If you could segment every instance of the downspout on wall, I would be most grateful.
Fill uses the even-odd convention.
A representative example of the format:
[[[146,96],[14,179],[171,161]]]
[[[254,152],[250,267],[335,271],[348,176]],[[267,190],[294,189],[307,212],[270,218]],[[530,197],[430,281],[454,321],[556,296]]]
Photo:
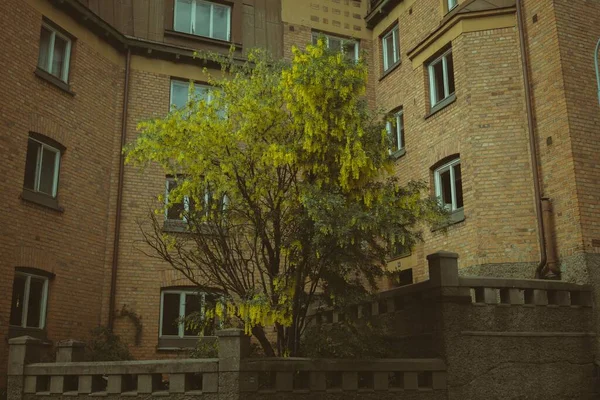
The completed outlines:
[[[542,199],[540,184],[538,161],[538,157],[534,127],[533,112],[530,89],[529,62],[525,38],[525,24],[523,19],[522,0],[516,0],[517,23],[518,25],[522,67],[523,73],[525,97],[527,116],[529,141],[533,179],[534,195],[540,254],[540,260],[535,272],[535,278],[548,279],[560,279],[560,272],[556,258],[556,252],[550,239],[552,235],[551,216],[551,206],[550,199],[546,198]],[[552,255],[552,259],[547,258],[549,253]],[[542,210],[542,202],[544,205],[544,213]],[[548,251],[548,246],[553,247]]]
[[[122,151],[126,143],[127,122],[128,110],[129,84],[131,57],[131,49],[128,47],[126,57],[125,76],[123,100],[122,119],[122,125],[120,147],[118,185],[114,233],[113,252],[111,274],[111,282],[109,300],[108,330],[112,331],[114,326],[117,276],[121,221],[123,188],[124,170],[124,154]]]

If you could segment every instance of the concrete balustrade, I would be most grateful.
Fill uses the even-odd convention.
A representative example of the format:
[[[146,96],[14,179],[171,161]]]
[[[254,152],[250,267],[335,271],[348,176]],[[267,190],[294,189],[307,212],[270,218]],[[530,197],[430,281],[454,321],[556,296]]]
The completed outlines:
[[[388,329],[395,342],[389,344],[400,358],[369,360],[332,360],[297,358],[248,358],[249,338],[239,329],[218,331],[219,357],[214,359],[110,362],[82,362],[83,346],[80,342],[68,341],[57,344],[57,363],[39,363],[40,341],[34,338],[23,337],[10,340],[8,388],[8,400],[31,400],[40,396],[57,397],[165,397],[181,400],[194,396],[206,400],[266,400],[287,398],[302,400],[365,399],[384,400],[402,397],[417,399],[449,399],[513,398],[512,388],[519,387],[519,394],[533,398],[543,393],[545,398],[597,398],[593,384],[596,331],[593,323],[591,286],[552,281],[459,277],[457,254],[441,252],[428,256],[430,280],[380,293],[371,301],[353,305],[343,310],[319,310],[314,319],[326,325],[355,319]]]

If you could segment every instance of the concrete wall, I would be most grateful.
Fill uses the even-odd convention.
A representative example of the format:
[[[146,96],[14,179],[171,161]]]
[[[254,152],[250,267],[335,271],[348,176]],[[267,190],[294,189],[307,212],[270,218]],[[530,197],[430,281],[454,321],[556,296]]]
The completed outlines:
[[[599,394],[595,377],[596,327],[592,305],[592,286],[559,282],[494,278],[459,277],[455,254],[442,253],[429,255],[429,280],[416,284],[380,293],[374,301],[359,305],[357,324],[368,322],[382,329],[394,340],[390,353],[405,357],[427,357],[444,359],[448,367],[448,399],[510,398],[521,396],[532,398],[594,398]],[[334,310],[332,321],[339,321],[339,312],[351,317],[349,310]],[[386,303],[384,313],[380,313],[382,301]],[[370,313],[361,310],[370,309]]]
[[[145,398],[149,396],[167,396],[172,399],[193,396],[208,400],[217,399],[276,399],[285,398],[306,399],[310,398],[327,399],[358,398],[363,399],[394,399],[401,393],[402,397],[418,399],[446,399],[446,367],[443,361],[434,359],[406,360],[398,359],[358,361],[354,360],[315,360],[295,358],[279,359],[246,359],[250,339],[239,330],[226,330],[217,332],[219,339],[219,359],[113,362],[93,363],[81,362],[82,343],[74,341],[59,345],[56,363],[37,363],[39,341],[26,337],[11,339],[8,400],[34,399],[40,396],[85,398],[95,396]]]

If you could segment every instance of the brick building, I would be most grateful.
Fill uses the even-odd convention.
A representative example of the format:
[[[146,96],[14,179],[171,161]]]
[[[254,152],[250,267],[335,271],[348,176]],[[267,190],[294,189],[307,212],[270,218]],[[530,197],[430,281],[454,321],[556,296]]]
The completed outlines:
[[[370,70],[367,95],[371,105],[397,116],[389,132],[397,139],[393,153],[397,174],[402,180],[421,179],[429,183],[431,195],[439,196],[453,213],[447,232],[426,231],[425,242],[389,261],[390,268],[399,268],[401,284],[426,279],[426,255],[441,249],[459,253],[462,273],[532,278],[541,260],[562,271],[562,279],[600,284],[600,146],[599,133],[600,117],[592,62],[594,45],[600,34],[600,4],[584,0],[395,0],[376,2],[349,0],[235,0],[228,2],[165,0],[6,0],[0,5],[3,39],[0,63],[5,74],[0,81],[4,194],[0,254],[0,340],[0,372],[3,377],[8,337],[29,333],[53,341],[68,337],[86,338],[94,326],[113,323],[138,358],[178,355],[177,350],[194,342],[181,328],[171,332],[162,320],[185,313],[185,297],[193,295],[187,282],[165,265],[142,254],[139,225],[169,183],[158,168],[121,167],[120,147],[135,138],[139,120],[165,115],[186,89],[188,81],[207,82],[202,68],[217,68],[193,56],[193,48],[227,52],[231,42],[237,46],[236,55],[241,58],[250,47],[265,47],[277,57],[289,57],[292,45],[304,46],[317,34],[327,35],[330,46],[365,54]],[[141,342],[135,343],[135,324],[118,313],[124,305],[142,318]],[[209,30],[200,26],[204,14]]]

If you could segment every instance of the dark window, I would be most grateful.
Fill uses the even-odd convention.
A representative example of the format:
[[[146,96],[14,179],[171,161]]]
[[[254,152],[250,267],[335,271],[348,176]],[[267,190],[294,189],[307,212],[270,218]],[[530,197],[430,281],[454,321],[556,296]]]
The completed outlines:
[[[184,316],[187,317],[191,316],[193,314],[198,314],[202,312],[202,300],[200,295],[192,294],[187,294],[185,297],[185,312]],[[187,326],[186,325],[184,332],[185,336],[195,335],[198,331]]]
[[[396,24],[390,31],[383,36],[381,40],[383,56],[383,70],[384,72],[388,70],[399,62],[400,58],[399,39],[399,28]]]
[[[180,301],[180,294],[176,293],[163,293],[162,316],[162,335],[179,335],[179,323]]]
[[[56,29],[48,24],[44,23],[41,28],[39,50],[38,67],[65,82],[69,81],[68,80],[70,55],[71,47],[71,40],[65,35],[61,33]]]
[[[390,137],[391,143],[390,153],[394,153],[404,148],[405,147],[404,132],[404,124],[403,111],[402,109],[394,114],[392,121],[388,121],[386,126],[388,133]]]
[[[441,204],[450,211],[454,211],[463,208],[463,200],[462,177],[460,159],[457,158],[447,163],[436,169],[434,174],[435,184],[435,192]]]
[[[450,49],[429,63],[428,71],[429,75],[430,97],[430,106],[433,107],[445,99],[451,96],[455,91],[454,75],[453,58],[451,49]]]
[[[25,294],[26,276],[16,275],[14,279],[13,287],[12,304],[10,322],[11,325],[18,326],[22,326],[22,318]]]
[[[11,325],[15,326],[37,328],[44,328],[45,322],[45,313],[47,298],[47,292],[48,282],[47,278],[29,274],[16,273],[14,278],[10,322]]]
[[[185,290],[168,290],[162,292],[161,309],[160,317],[161,321],[159,336],[173,336],[182,337],[196,336],[199,334],[204,336],[213,334],[215,328],[214,320],[208,321],[204,321],[204,311],[215,307],[215,297],[212,295]],[[194,323],[193,326],[186,322],[190,317]]]
[[[173,197],[174,196],[170,196],[171,192],[178,186],[178,184],[175,178],[167,178],[166,183],[165,208],[166,207],[165,215],[167,220],[185,220],[185,214],[189,209],[189,197],[185,196],[182,198],[175,201]]]
[[[38,139],[30,138],[28,140],[24,181],[24,187],[29,190],[45,194],[52,197],[56,197],[58,186],[58,181],[60,165],[60,150]]]

